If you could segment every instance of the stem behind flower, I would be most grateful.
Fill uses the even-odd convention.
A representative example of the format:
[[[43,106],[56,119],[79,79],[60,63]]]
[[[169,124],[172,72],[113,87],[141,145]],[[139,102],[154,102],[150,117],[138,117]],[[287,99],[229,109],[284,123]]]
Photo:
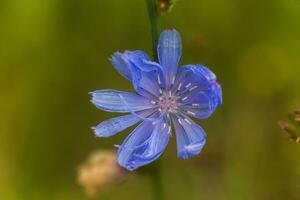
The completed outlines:
[[[159,32],[158,32],[159,27],[158,22],[159,24],[159,15],[157,5],[157,1],[155,0],[146,0],[148,11],[151,26],[152,44],[153,57],[156,62],[158,60],[157,53],[157,45]]]
[[[158,62],[157,50],[157,46],[159,34],[159,16],[158,9],[157,5],[158,5],[156,0],[146,0],[148,11],[151,27],[152,45],[153,59]],[[163,189],[161,174],[161,169],[160,160],[157,160],[156,162],[151,165],[148,171],[151,180],[154,196],[155,196],[155,200],[164,200]]]

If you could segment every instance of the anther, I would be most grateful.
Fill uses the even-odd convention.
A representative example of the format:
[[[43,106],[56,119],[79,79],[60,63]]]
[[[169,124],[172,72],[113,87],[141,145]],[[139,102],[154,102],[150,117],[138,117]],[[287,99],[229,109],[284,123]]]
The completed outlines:
[[[158,83],[161,84],[161,80],[159,75],[159,73],[157,77],[158,79]]]
[[[193,87],[188,90],[191,91],[197,88],[199,86],[193,86]]]
[[[182,85],[181,83],[180,83],[177,90],[180,90]]]
[[[183,119],[189,124],[191,124],[191,123],[187,118]]]
[[[180,118],[178,120],[179,124],[183,125],[182,124],[182,122]]]
[[[152,100],[151,103],[151,104],[156,105],[157,102],[156,102]]]
[[[171,131],[171,126],[168,127],[168,133],[167,131],[168,135]]]
[[[187,88],[191,86],[191,83],[188,83],[185,87]]]
[[[173,77],[172,80],[171,84],[172,82],[172,86],[175,82],[175,77]]]
[[[192,115],[195,116],[196,114],[195,113],[191,111],[187,111],[187,113]]]
[[[185,96],[187,97],[182,98],[182,101],[184,101],[189,97]]]
[[[157,121],[153,121],[152,124],[153,125],[157,124]]]

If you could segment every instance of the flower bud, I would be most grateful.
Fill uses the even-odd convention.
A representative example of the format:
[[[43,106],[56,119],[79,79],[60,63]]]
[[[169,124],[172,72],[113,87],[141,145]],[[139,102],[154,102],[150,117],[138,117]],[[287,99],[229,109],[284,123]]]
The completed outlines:
[[[296,109],[294,112],[295,115],[300,116],[300,109]]]
[[[157,1],[158,3],[158,8],[161,13],[168,12],[170,12],[173,6],[174,6],[175,0],[159,0]]]
[[[293,130],[289,123],[280,121],[278,123],[279,128],[282,130],[287,132],[288,133],[292,133],[293,131]]]
[[[93,197],[97,195],[99,191],[107,187],[117,183],[123,180],[128,176],[128,172],[123,169],[119,166],[117,162],[116,153],[112,151],[99,150],[92,153],[89,157],[87,161],[79,166],[78,170],[77,179],[78,183],[83,187],[85,191],[88,196]]]
[[[296,116],[294,120],[296,120],[294,121],[300,125],[300,116]]]

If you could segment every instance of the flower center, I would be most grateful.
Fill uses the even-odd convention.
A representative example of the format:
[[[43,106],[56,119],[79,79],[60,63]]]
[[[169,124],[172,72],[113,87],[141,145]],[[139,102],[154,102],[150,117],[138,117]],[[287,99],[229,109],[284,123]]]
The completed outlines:
[[[177,109],[177,96],[172,94],[172,92],[170,91],[168,92],[164,92],[159,98],[158,104],[159,108],[168,112]]]

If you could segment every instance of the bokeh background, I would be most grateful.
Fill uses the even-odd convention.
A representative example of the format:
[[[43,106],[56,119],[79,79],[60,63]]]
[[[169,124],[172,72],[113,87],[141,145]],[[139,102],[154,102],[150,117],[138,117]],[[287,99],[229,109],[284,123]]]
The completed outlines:
[[[130,83],[117,74],[107,59],[116,51],[142,49],[151,54],[151,41],[149,23],[145,1],[138,0],[0,0],[0,185],[0,200],[83,200],[88,199],[76,182],[76,168],[94,149],[114,149],[113,144],[120,144],[131,128],[113,138],[105,139],[95,138],[90,128],[104,120],[116,115],[98,110],[89,102],[90,98],[88,92],[106,88],[133,91]],[[176,157],[175,137],[161,158],[162,165],[163,187],[167,199],[216,200],[266,200],[300,200],[300,145],[289,141],[285,135],[277,128],[277,121],[285,118],[287,113],[300,106],[300,0],[232,0],[196,1],[178,0],[171,13],[162,18],[162,28],[175,28],[181,33],[183,42],[183,56],[180,64],[199,63],[207,65],[216,73],[223,88],[224,96],[224,104],[207,121],[197,121],[206,129],[208,136],[207,143],[200,156],[187,160],[181,160]],[[98,199],[151,200],[153,196],[149,179],[134,173],[127,180],[108,189]]]

